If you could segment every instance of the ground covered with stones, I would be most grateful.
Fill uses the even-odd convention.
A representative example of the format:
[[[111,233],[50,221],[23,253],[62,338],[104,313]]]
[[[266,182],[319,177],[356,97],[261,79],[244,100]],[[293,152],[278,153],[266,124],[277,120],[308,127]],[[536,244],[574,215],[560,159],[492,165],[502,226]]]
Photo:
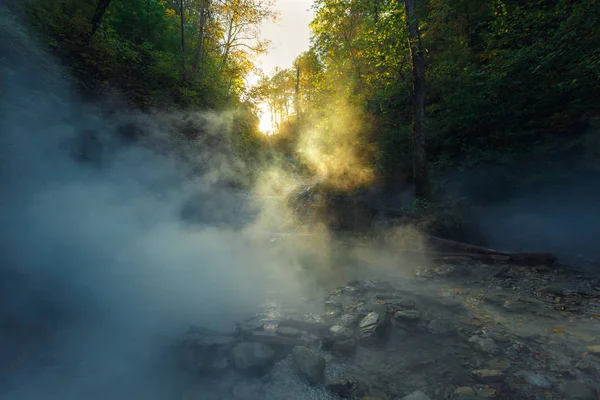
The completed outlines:
[[[599,400],[600,395],[600,283],[597,278],[558,267],[536,267],[489,263],[456,257],[438,261],[428,268],[417,268],[411,276],[378,280],[363,279],[350,281],[319,299],[319,313],[304,313],[297,309],[287,310],[275,302],[266,302],[264,310],[248,320],[240,322],[232,332],[215,332],[205,327],[193,327],[171,348],[176,366],[181,370],[181,400],[328,399],[344,398],[370,400],[504,399],[509,400]]]

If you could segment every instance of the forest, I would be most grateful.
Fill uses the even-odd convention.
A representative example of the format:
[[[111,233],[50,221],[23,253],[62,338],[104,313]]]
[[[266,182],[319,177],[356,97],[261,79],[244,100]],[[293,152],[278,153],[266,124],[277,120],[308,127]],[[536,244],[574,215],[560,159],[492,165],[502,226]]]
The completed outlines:
[[[256,58],[269,50],[269,42],[261,38],[260,25],[278,19],[273,0],[29,0],[8,2],[16,15],[26,21],[42,43],[66,66],[81,94],[92,101],[116,95],[134,110],[234,110],[234,140],[239,157],[248,160],[264,159],[264,154],[285,158],[309,175],[347,193],[375,184],[414,187],[416,196],[411,206],[432,211],[454,209],[460,200],[492,202],[506,198],[524,186],[570,181],[581,176],[598,177],[600,154],[598,129],[600,78],[600,4],[595,0],[497,0],[484,2],[473,0],[315,0],[310,49],[298,55],[291,67],[267,71],[258,69]],[[259,123],[265,108],[269,119],[260,132]],[[447,203],[457,185],[460,193]],[[257,83],[249,82],[250,75],[260,76]]]

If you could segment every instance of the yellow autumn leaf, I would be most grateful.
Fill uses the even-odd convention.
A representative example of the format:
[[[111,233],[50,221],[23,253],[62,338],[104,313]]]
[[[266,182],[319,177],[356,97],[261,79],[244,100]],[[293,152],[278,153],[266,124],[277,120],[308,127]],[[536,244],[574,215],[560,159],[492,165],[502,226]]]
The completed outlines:
[[[565,333],[566,331],[563,327],[559,326],[555,327],[552,330],[553,333]]]

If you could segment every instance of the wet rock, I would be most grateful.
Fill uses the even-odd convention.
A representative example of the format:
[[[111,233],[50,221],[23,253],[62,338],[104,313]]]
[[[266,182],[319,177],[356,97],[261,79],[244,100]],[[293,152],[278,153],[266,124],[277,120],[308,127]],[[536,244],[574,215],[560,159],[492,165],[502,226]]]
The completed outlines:
[[[503,371],[486,369],[482,369],[480,370],[476,370],[472,371],[473,377],[480,382],[485,384],[494,383],[500,382],[504,380],[504,375]]]
[[[427,396],[424,392],[420,391],[416,391],[411,394],[402,398],[402,400],[431,400],[429,396]]]
[[[455,326],[453,322],[449,320],[439,318],[431,321],[427,326],[428,331],[432,333],[439,334],[445,334],[453,332],[455,330]]]
[[[326,388],[333,393],[342,398],[349,398],[353,396],[358,391],[359,387],[358,383],[355,380],[343,378],[335,378],[327,381]]]
[[[586,383],[578,381],[572,381],[563,384],[559,387],[559,391],[565,395],[569,400],[596,400],[597,398],[595,390],[590,387]]]
[[[331,347],[331,351],[338,354],[343,355],[347,355],[351,354],[355,352],[358,345],[358,342],[354,339],[349,339],[347,340],[339,341],[334,343]]]
[[[385,302],[388,307],[389,308],[393,309],[412,310],[416,308],[416,303],[413,301],[408,299],[400,298],[391,298]]]
[[[341,341],[351,339],[353,336],[353,331],[352,329],[345,326],[338,325],[334,325],[329,329],[329,333],[328,335],[334,342],[337,341]]]
[[[245,343],[240,343],[233,347],[231,354],[232,360],[236,368],[243,372],[259,375],[264,374],[271,367],[274,362],[275,354],[274,350],[269,346],[263,343],[249,342],[243,342]]]
[[[264,388],[262,382],[254,380],[256,381],[243,381],[233,387],[232,392],[231,392],[235,399],[236,400],[255,400],[263,397],[264,392]]]
[[[473,343],[481,350],[488,353],[492,354],[497,353],[498,349],[496,342],[492,338],[488,337],[472,336],[469,340],[469,342]]]
[[[498,392],[499,391],[493,388],[484,388],[479,391],[479,397],[482,398],[493,398],[497,396]]]
[[[291,347],[301,345],[306,345],[308,341],[303,338],[299,337],[287,337],[269,333],[265,332],[257,332],[246,336],[245,340],[249,342],[253,342],[262,343],[275,346],[287,346]]]
[[[320,336],[324,334],[328,331],[329,327],[328,325],[320,322],[302,321],[303,320],[285,319],[287,320],[280,321],[279,324],[280,327],[289,327],[304,331]]]
[[[594,345],[592,346],[587,346],[585,350],[591,354],[596,355],[600,355],[600,345]]]
[[[395,320],[400,322],[409,321],[414,321],[419,319],[420,315],[418,311],[414,310],[406,310],[402,311],[398,311],[394,314],[394,318]]]
[[[237,341],[234,337],[221,334],[207,330],[198,329],[189,330],[181,346],[181,360],[183,367],[192,371],[203,373],[217,373],[224,372],[229,366],[229,353]]]
[[[507,360],[503,359],[491,359],[487,364],[489,368],[490,369],[504,371],[510,368],[511,367],[511,363]]]
[[[467,400],[471,397],[475,397],[476,393],[474,389],[470,387],[458,387],[453,393],[453,399]]]
[[[553,385],[551,382],[546,376],[527,371],[518,371],[515,375],[520,378],[524,379],[528,384],[544,389],[551,389]]]
[[[366,315],[362,320],[359,325],[361,342],[366,343],[372,343],[376,340],[381,338],[385,335],[388,325],[387,314],[373,311]]]
[[[301,337],[302,333],[299,329],[283,326],[283,327],[279,326],[276,330],[276,334],[280,336],[287,337],[296,338]]]
[[[297,374],[306,379],[308,383],[314,385],[322,383],[325,381],[325,368],[326,364],[325,359],[315,353],[307,347],[303,346],[295,346],[292,352],[292,360],[294,368]]]

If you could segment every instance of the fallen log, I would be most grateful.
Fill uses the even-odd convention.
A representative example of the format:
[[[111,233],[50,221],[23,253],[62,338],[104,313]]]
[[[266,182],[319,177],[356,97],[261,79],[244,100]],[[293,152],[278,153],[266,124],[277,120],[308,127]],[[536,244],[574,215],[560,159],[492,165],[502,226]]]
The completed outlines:
[[[499,260],[506,258],[508,262],[524,265],[533,266],[543,265],[546,266],[552,266],[556,263],[557,259],[554,255],[549,253],[533,252],[518,253],[502,251],[487,248],[440,238],[429,235],[426,235],[426,239],[433,247],[442,252],[448,252],[461,253],[460,255],[466,255],[471,254],[483,256]]]

